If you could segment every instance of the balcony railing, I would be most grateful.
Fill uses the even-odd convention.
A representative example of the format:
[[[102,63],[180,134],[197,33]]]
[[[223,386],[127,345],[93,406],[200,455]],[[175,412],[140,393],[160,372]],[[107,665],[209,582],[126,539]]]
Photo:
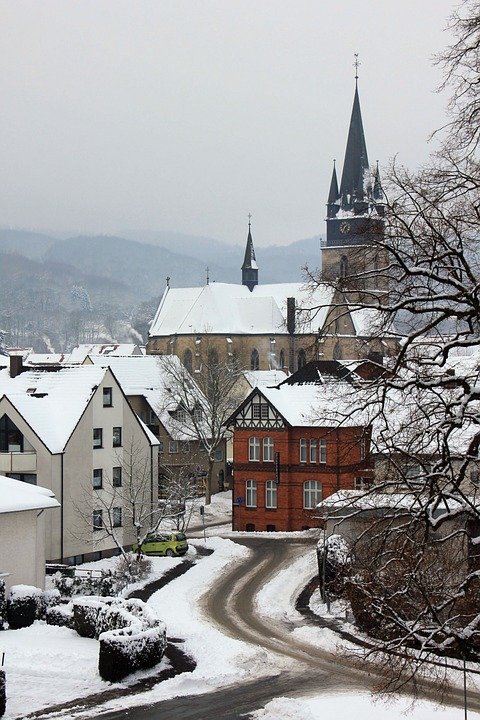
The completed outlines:
[[[36,452],[4,452],[0,454],[0,474],[8,473],[35,473],[37,468],[37,461]]]

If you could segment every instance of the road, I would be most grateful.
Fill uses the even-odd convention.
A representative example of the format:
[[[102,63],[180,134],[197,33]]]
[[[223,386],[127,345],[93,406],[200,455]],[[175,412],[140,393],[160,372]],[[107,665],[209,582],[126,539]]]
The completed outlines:
[[[315,646],[291,637],[291,623],[268,619],[260,615],[255,607],[255,596],[269,578],[307,551],[313,542],[295,539],[282,540],[278,538],[248,538],[236,540],[251,550],[250,557],[230,568],[205,597],[203,603],[205,614],[223,633],[275,653],[282,658],[282,665],[289,667],[288,671],[252,682],[201,695],[187,696],[164,701],[149,707],[138,707],[101,715],[106,720],[119,720],[129,718],[140,720],[238,720],[241,715],[252,712],[278,696],[297,696],[334,690],[371,690],[375,679],[375,672],[369,673],[369,667],[365,665],[363,671],[353,667],[352,661],[345,657],[339,658]],[[463,698],[460,690],[452,692],[449,699],[452,705],[462,706]],[[438,699],[434,689],[425,684],[422,696]],[[476,695],[470,697],[471,708],[480,709],[480,698]]]

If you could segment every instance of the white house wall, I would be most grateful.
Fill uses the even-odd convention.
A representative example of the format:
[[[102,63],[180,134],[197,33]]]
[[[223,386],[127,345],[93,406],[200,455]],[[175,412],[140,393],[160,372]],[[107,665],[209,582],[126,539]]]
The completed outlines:
[[[59,514],[59,508],[46,511],[33,510],[7,513],[3,513],[0,517],[1,529],[0,556],[0,573],[9,573],[5,578],[7,591],[12,585],[21,584],[32,585],[43,589],[45,582],[45,515]]]

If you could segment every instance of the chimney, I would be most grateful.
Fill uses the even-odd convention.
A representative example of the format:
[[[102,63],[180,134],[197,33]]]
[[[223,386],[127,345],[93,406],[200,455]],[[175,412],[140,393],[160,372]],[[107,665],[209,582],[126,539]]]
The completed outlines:
[[[295,333],[295,327],[296,323],[295,314],[295,305],[296,305],[294,296],[287,298],[287,329],[289,334],[292,335]]]
[[[10,378],[14,378],[23,372],[24,369],[23,364],[23,360],[22,355],[10,355]]]

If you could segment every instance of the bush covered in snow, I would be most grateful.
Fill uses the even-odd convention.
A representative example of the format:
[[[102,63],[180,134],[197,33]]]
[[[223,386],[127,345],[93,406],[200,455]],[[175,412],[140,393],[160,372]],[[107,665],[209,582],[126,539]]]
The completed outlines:
[[[104,680],[114,682],[120,680],[130,673],[136,670],[149,668],[160,662],[165,651],[166,645],[166,635],[164,625],[160,625],[143,630],[139,630],[137,626],[105,632],[100,635],[99,668],[99,673]]]
[[[4,715],[6,708],[6,684],[5,671],[0,669],[0,717]]]
[[[317,545],[317,553],[320,577],[320,587],[322,588],[325,581],[325,589],[331,594],[335,596],[339,596],[343,595],[346,572],[349,566],[350,560],[349,554],[350,550],[348,543],[340,534],[333,534],[328,537],[319,541]]]
[[[7,601],[7,620],[11,629],[17,629],[30,626],[41,615],[44,604],[42,590],[33,586],[25,585],[14,585],[10,589]]]
[[[58,571],[52,578],[52,582],[65,600],[78,595],[85,596],[85,595],[107,597],[120,594],[128,585],[144,578],[148,575],[151,565],[150,559],[143,557],[139,559],[133,554],[129,554],[126,558],[122,556],[117,557],[109,570],[102,570],[95,576],[86,572],[82,575],[70,573],[73,568],[68,568],[68,572]]]
[[[74,628],[73,617],[73,604],[71,603],[66,604],[53,606],[46,609],[45,618],[47,624],[56,626]]]
[[[137,669],[150,667],[159,662],[164,653],[166,645],[166,631],[164,625],[143,601],[136,599],[127,600],[114,597],[103,598],[98,596],[78,598],[73,601],[73,628],[83,637],[96,638],[100,639],[99,670],[102,678],[111,681],[118,680]]]

